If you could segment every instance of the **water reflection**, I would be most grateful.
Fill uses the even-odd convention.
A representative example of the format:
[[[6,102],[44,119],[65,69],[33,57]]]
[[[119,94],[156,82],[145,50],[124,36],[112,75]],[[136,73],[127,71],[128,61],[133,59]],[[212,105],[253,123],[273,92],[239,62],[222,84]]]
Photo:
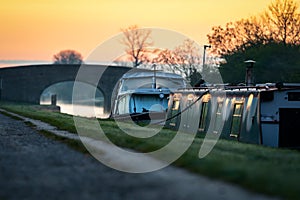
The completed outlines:
[[[77,83],[76,87],[80,87],[80,94],[76,94],[76,102],[72,102],[73,93],[72,95],[74,83],[72,80],[67,82],[62,82],[54,84],[44,90],[40,98],[40,105],[51,105],[51,96],[55,94],[57,98],[56,101],[56,105],[60,107],[62,113],[78,116],[88,117],[107,118],[109,114],[104,114],[103,103],[104,105],[104,100],[102,92],[97,88],[95,93],[95,87],[91,85],[84,83]]]
[[[108,114],[104,114],[103,109],[103,107],[87,105],[65,104],[59,104],[59,105],[61,109],[61,113],[71,114],[71,115],[87,117],[106,118],[110,117],[109,116]]]

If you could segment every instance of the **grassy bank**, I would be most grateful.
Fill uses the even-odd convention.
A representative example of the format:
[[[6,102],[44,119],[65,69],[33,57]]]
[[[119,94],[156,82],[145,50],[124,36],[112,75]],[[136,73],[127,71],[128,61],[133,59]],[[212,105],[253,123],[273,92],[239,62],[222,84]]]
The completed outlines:
[[[185,154],[173,164],[185,168],[193,172],[214,178],[228,181],[244,187],[253,191],[282,197],[286,199],[300,199],[300,186],[298,183],[300,179],[300,152],[298,151],[283,149],[277,149],[254,145],[240,143],[231,141],[219,140],[217,144],[211,153],[203,159],[198,159],[198,153],[203,140],[200,138],[196,138],[191,146]],[[154,137],[147,139],[139,139],[126,135],[118,127],[114,121],[110,120],[99,120],[101,127],[112,141],[118,145],[144,152],[152,151],[161,147],[170,142],[176,133],[170,130],[164,129]],[[41,120],[65,130],[76,133],[72,116],[44,110],[38,106],[21,104],[17,104],[0,102],[0,107],[27,117]],[[89,119],[84,119],[84,128],[88,130],[91,123]],[[186,134],[186,138],[189,139],[190,135]]]

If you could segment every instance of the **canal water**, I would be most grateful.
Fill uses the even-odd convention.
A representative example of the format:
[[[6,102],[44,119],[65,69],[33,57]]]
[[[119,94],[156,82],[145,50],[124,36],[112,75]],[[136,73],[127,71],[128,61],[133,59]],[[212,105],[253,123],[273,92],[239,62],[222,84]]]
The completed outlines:
[[[61,103],[63,104],[58,104],[59,107],[60,105],[61,113],[64,113],[72,115],[87,117],[106,118],[110,117],[109,116],[109,115],[104,113],[103,110],[103,106],[98,106],[84,105],[66,104],[65,104]]]

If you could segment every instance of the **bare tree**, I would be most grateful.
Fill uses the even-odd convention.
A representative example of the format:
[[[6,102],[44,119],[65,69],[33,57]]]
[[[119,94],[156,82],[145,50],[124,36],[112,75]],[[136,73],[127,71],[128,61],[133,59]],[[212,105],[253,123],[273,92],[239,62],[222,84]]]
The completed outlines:
[[[127,49],[125,49],[127,54],[130,55],[132,63],[133,63],[133,67],[137,67],[143,63],[147,61],[147,55],[148,51],[147,48],[154,44],[150,37],[151,33],[151,30],[145,29],[139,29],[138,26],[134,25],[122,30],[124,37],[121,41],[121,43],[125,45]]]
[[[201,77],[199,72],[201,67],[201,60],[200,49],[196,46],[195,42],[189,39],[188,39],[183,42],[183,44],[178,46],[173,50],[166,49],[161,51],[155,59],[154,62],[155,62],[162,66],[165,70],[182,75],[184,77],[193,84],[191,81],[194,76],[196,75]]]
[[[54,64],[81,64],[83,62],[83,58],[81,54],[74,50],[63,50],[53,56],[54,62]]]
[[[160,68],[161,70],[165,70],[173,73],[182,74],[183,72],[178,61],[178,60],[177,56],[173,50],[168,49],[164,49],[159,51],[158,50],[157,57],[152,61],[157,64],[157,68]]]
[[[285,46],[288,43],[295,43],[299,44],[300,22],[300,13],[296,11],[298,8],[298,4],[293,0],[275,0],[268,8],[268,10],[264,13],[263,17],[270,30],[270,32],[275,41],[283,42]]]
[[[179,65],[181,69],[181,71],[185,74],[183,75],[189,79],[192,74],[200,70],[201,63],[201,59],[200,50],[196,45],[195,42],[189,39],[186,39],[182,45],[180,45],[174,49],[174,54],[175,54],[177,58],[177,62]]]

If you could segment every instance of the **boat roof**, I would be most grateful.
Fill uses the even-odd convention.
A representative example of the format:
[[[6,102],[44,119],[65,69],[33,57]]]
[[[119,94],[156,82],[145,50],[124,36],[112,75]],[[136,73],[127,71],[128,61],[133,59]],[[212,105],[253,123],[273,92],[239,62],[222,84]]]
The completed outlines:
[[[260,92],[277,91],[297,90],[300,90],[300,83],[266,83],[262,84],[258,84],[254,86],[240,86],[218,85],[206,87],[183,88],[179,88],[176,92],[196,92],[215,91],[226,91],[231,92],[229,91],[235,92],[239,91],[240,92],[247,92],[252,91],[250,92],[256,91]]]
[[[154,75],[154,71],[145,71],[141,72],[131,72],[127,73],[122,76],[123,79],[133,79],[140,78],[153,77]],[[163,78],[181,79],[183,79],[183,77],[179,75],[174,73],[170,73],[161,71],[155,71],[156,77]]]
[[[149,88],[139,88],[132,90],[128,90],[120,92],[120,95],[127,94],[147,94],[151,95],[156,94],[170,94],[170,89],[166,88],[155,88],[157,89]]]

